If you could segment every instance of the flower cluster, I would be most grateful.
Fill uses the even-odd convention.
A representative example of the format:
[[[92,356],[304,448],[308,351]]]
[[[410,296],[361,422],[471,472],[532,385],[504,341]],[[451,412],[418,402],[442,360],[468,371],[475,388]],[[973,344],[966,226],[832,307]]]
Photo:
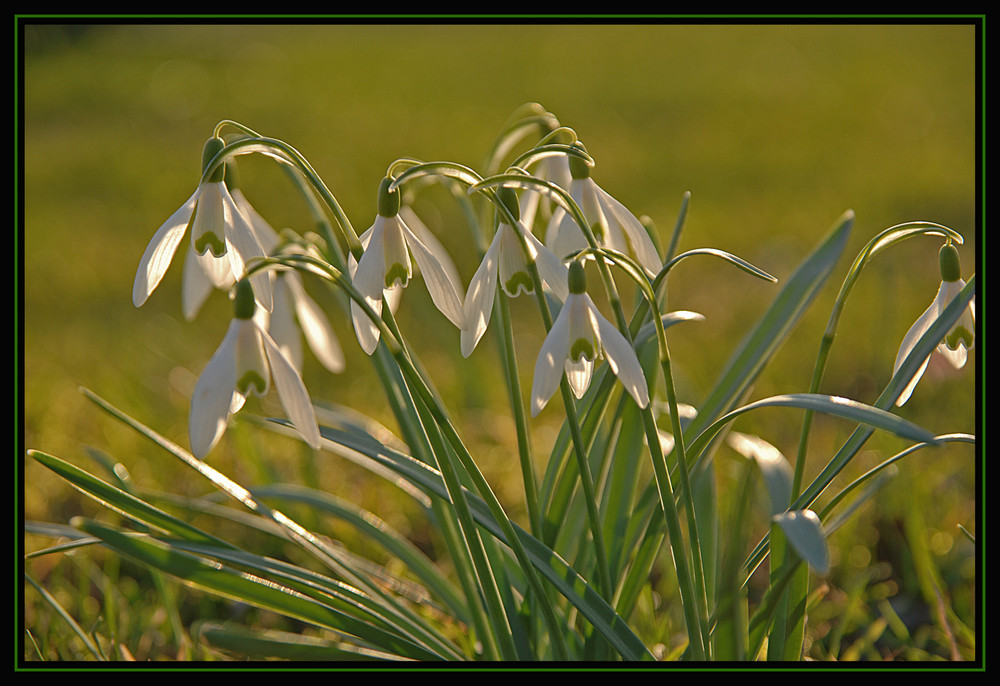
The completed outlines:
[[[200,376],[191,404],[189,433],[192,451],[199,457],[209,453],[224,432],[229,416],[241,409],[248,394],[265,394],[272,378],[287,415],[309,445],[319,447],[317,423],[301,378],[300,329],[323,366],[335,372],[345,369],[344,355],[326,316],[305,292],[300,275],[290,268],[250,269],[264,258],[282,255],[280,236],[252,207],[238,186],[235,161],[225,155],[225,141],[216,135],[207,140],[202,157],[202,179],[194,193],[155,233],[141,259],[133,287],[133,304],[140,307],[158,286],[185,235],[190,235],[182,285],[183,313],[193,320],[213,288],[230,292],[237,312],[220,346]],[[513,189],[501,186],[495,194],[501,206],[492,240],[463,296],[453,261],[443,247],[402,202],[390,175],[379,183],[375,220],[357,240],[361,253],[348,255],[347,272],[359,299],[351,302],[351,321],[361,349],[373,355],[382,335],[378,320],[387,301],[392,311],[417,268],[437,309],[461,332],[461,354],[467,358],[475,350],[491,319],[498,284],[507,297],[536,293],[536,283],[562,305],[539,354],[531,400],[532,414],[540,412],[563,376],[578,399],[588,387],[595,362],[604,357],[641,408],[649,404],[648,388],[632,343],[601,314],[584,288],[581,265],[565,258],[587,245],[584,232],[561,207],[552,213],[544,244],[531,230],[541,195],[529,192],[522,195],[527,222],[521,220],[519,199]],[[635,257],[651,275],[662,266],[649,236],[636,217],[591,180],[587,166],[570,155],[544,161],[582,209],[599,245]],[[271,157],[288,163],[284,156],[275,152]]]
[[[460,277],[446,249],[401,200],[400,178],[388,173],[378,184],[375,220],[361,236],[344,236],[350,249],[341,274],[351,285],[350,319],[361,350],[374,354],[404,290],[418,271],[436,308],[460,331],[460,353],[467,358],[474,352],[490,323],[498,291],[511,298],[530,293],[559,308],[536,358],[529,405],[532,416],[539,414],[564,379],[577,400],[588,390],[595,364],[604,359],[639,408],[650,406],[650,388],[622,318],[616,325],[603,316],[587,292],[582,260],[599,252],[606,256],[598,264],[606,270],[617,261],[632,264],[628,276],[652,284],[665,268],[651,235],[635,215],[591,178],[592,160],[578,140],[558,154],[539,157],[539,178],[518,167],[515,184],[496,183],[491,196],[495,204],[492,238],[463,295]],[[306,294],[300,274],[280,258],[302,251],[282,238],[254,209],[240,190],[235,162],[223,139],[214,134],[203,147],[201,181],[192,196],[156,231],[140,261],[133,288],[133,303],[140,307],[160,283],[184,236],[190,234],[182,287],[183,315],[192,320],[213,288],[230,292],[237,313],[222,343],[200,377],[191,402],[190,441],[195,455],[206,455],[224,432],[229,416],[241,408],[248,393],[264,394],[273,380],[287,415],[309,445],[319,447],[318,424],[300,375],[302,360],[301,332],[321,363],[333,373],[345,369],[344,353],[321,307]],[[949,243],[941,251],[942,284],[935,300],[907,333],[896,361],[896,369],[963,285],[954,247]],[[975,338],[972,305],[936,350],[955,366],[962,367]],[[531,180],[565,193],[548,214],[543,241],[535,236],[543,193],[532,191]],[[295,166],[293,156],[260,144],[257,149],[282,163]],[[926,359],[897,401],[905,404],[928,363]]]

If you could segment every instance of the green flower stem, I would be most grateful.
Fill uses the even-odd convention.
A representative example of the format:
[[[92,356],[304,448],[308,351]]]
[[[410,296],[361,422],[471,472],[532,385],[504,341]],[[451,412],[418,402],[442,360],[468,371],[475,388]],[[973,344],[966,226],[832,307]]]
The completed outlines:
[[[482,168],[489,174],[495,173],[498,169],[501,161],[506,154],[525,136],[537,130],[548,132],[559,130],[559,124],[555,116],[547,111],[539,103],[527,103],[515,111],[505,124],[484,157]]]
[[[961,234],[945,226],[936,223],[919,221],[906,223],[889,227],[871,239],[854,261],[844,281],[836,299],[826,328],[822,337],[809,390],[810,393],[818,393],[823,378],[831,347],[835,338],[841,315],[847,298],[865,266],[881,251],[905,239],[919,235],[937,235],[953,240],[960,244],[964,242]],[[791,493],[792,500],[799,495],[813,413],[808,410],[804,417],[798,448]]]
[[[413,365],[403,349],[393,355],[399,363],[401,370],[419,396],[424,401],[436,424],[442,431],[444,437],[472,479],[474,486],[487,505],[501,529],[508,544],[514,552],[529,583],[538,596],[550,631],[554,649],[557,659],[566,659],[567,654],[560,627],[548,598],[544,593],[534,568],[513,528],[512,524],[489,485],[475,464],[450,420],[438,404],[437,400]],[[449,464],[448,468],[454,480],[454,474]]]
[[[682,429],[672,374],[670,356],[665,331],[652,284],[639,266],[626,256],[615,251],[595,247],[584,252],[592,252],[597,258],[597,263],[604,265],[604,260],[609,259],[623,267],[625,271],[639,287],[651,312],[656,334],[660,364],[663,375],[674,436],[674,448],[681,485],[681,491],[686,507],[695,589],[688,589],[698,601],[697,614],[690,619],[698,621],[702,642],[701,651],[707,644],[708,628],[704,620],[708,615],[708,603],[695,507],[690,482]],[[657,475],[657,482],[669,530],[673,519],[679,523],[671,481],[664,457],[659,449],[659,441],[655,439],[655,420],[648,406],[644,412],[649,415],[654,431],[647,438]],[[677,532],[670,530],[670,539],[672,543],[677,537]],[[668,500],[674,514],[666,513]],[[665,279],[666,269],[662,272]],[[626,325],[624,331],[630,331]]]
[[[572,439],[578,470],[582,485],[597,562],[598,577],[603,596],[608,600],[613,596],[614,586],[611,580],[610,570],[596,498],[594,483],[586,453],[585,443],[582,435],[574,401],[568,382],[564,375],[560,383],[560,390]]]
[[[662,454],[656,459],[654,452],[659,453],[659,440],[654,421],[650,424],[651,410],[648,406],[645,413],[649,416],[646,422],[647,441],[654,464],[654,470],[661,467],[655,463],[661,462],[666,479],[658,479],[662,507],[670,535],[670,543],[681,591],[689,637],[693,654],[698,659],[705,659],[703,634],[704,624],[701,608],[704,603],[700,602],[691,579],[688,556],[685,551],[683,537],[679,535],[679,518],[669,477]],[[546,193],[570,213],[585,235],[592,251],[603,252],[581,210],[568,192],[554,184],[539,179],[518,174],[503,174],[485,180],[472,190],[478,190],[482,187],[507,183],[529,186]],[[622,307],[620,299],[608,266],[603,259],[597,258],[597,263],[619,329],[632,343],[632,335]],[[699,576],[704,589],[704,571],[700,570]],[[675,406],[672,416],[679,420]],[[663,321],[654,316],[661,326]],[[551,320],[545,326],[551,328]],[[699,596],[705,598],[704,592]]]
[[[495,306],[497,310],[495,317],[499,324],[497,334],[504,363],[504,372],[516,430],[519,458],[526,503],[530,524],[530,531],[537,536],[541,530],[541,514],[539,510],[537,484],[531,457],[530,437],[523,403],[510,318],[509,302],[498,291]]]
[[[572,442],[584,493],[584,497],[597,560],[598,577],[605,599],[610,599],[614,590],[607,559],[607,555],[592,476],[586,454],[586,444],[583,439],[574,401],[567,380],[564,374],[559,385],[566,413],[566,420],[571,432]],[[530,257],[530,252],[523,237],[519,232],[515,232],[527,259],[526,260],[546,333],[552,328],[553,320],[543,290],[542,281],[535,262]],[[515,220],[493,191],[487,190],[487,194],[504,216],[505,220],[513,224]]]
[[[531,457],[530,436],[522,402],[508,304],[504,298],[497,297],[498,338],[503,361],[505,381],[508,389],[516,431],[520,463],[527,507],[532,531],[537,532],[541,519],[539,514],[536,482]],[[452,190],[461,184],[468,186],[482,180],[474,171],[461,165],[436,162],[424,163],[413,160],[402,160],[390,167],[407,166],[395,179],[392,187],[397,188],[410,180],[427,175],[440,176],[451,182]],[[488,241],[481,231],[475,230],[484,224],[478,220],[467,193],[461,193],[456,190],[454,194],[466,215],[481,257],[485,252]]]

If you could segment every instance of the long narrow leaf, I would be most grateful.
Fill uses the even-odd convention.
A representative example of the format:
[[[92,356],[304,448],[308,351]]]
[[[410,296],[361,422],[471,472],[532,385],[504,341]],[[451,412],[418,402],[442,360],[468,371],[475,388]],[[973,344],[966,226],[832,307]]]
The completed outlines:
[[[374,646],[396,655],[424,660],[437,660],[439,656],[401,637],[387,632],[346,613],[324,604],[273,580],[238,571],[214,561],[185,552],[149,537],[134,537],[95,521],[78,518],[72,523],[85,532],[100,538],[112,549],[138,562],[171,575],[190,585],[212,593],[314,624],[360,641],[362,645]]]

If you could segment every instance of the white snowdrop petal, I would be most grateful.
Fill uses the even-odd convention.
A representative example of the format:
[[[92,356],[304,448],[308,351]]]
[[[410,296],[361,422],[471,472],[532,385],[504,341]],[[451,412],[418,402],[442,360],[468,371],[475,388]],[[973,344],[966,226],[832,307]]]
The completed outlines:
[[[242,321],[233,319],[219,347],[210,359],[199,377],[191,401],[189,413],[189,439],[193,455],[203,458],[215,445],[225,430],[230,411],[233,405],[236,376],[235,348]]]
[[[634,214],[620,202],[605,191],[598,189],[599,199],[605,211],[605,216],[610,215],[622,229],[626,237],[636,260],[652,275],[657,274],[662,267],[662,263],[651,238],[646,230]]]
[[[269,363],[274,384],[278,392],[280,401],[289,419],[312,449],[320,449],[320,435],[314,409],[307,391],[297,371],[290,361],[284,356],[276,344],[265,331],[259,331]]]
[[[437,308],[458,328],[462,329],[464,325],[463,300],[459,294],[457,284],[453,282],[437,256],[431,252],[405,224],[399,221],[407,243],[414,256],[432,300]]]
[[[338,373],[345,369],[345,360],[343,351],[328,319],[319,306],[305,291],[298,275],[291,272],[283,278],[288,280],[287,286],[290,291],[299,325],[310,348],[327,370]]]
[[[649,396],[647,383],[636,353],[633,347],[619,330],[599,313],[592,302],[590,304],[596,320],[602,346],[606,358],[613,371],[628,393],[632,396],[639,407],[644,409],[649,403]]]
[[[463,357],[469,357],[484,334],[490,321],[494,304],[498,267],[498,255],[500,247],[501,236],[499,230],[494,237],[472,279],[464,301],[463,310],[464,325],[461,332],[461,350]]]
[[[189,199],[160,226],[149,242],[139,263],[133,287],[133,303],[137,308],[143,304],[162,279],[186,230],[200,192],[196,190]]]
[[[569,302],[560,311],[541,347],[535,364],[530,403],[532,416],[537,416],[545,406],[560,383],[568,353],[569,339]]]
[[[368,245],[354,271],[353,285],[377,315],[381,315],[384,283],[384,262],[382,255],[383,218],[379,215],[370,232]],[[379,328],[368,316],[360,306],[352,300],[351,304],[352,320],[359,343],[364,351],[370,355],[374,352],[380,337]]]

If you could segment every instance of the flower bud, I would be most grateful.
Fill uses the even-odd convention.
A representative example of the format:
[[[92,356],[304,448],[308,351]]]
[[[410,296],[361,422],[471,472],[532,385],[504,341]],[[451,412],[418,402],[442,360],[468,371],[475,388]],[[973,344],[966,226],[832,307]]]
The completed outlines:
[[[949,241],[942,246],[939,252],[939,264],[942,281],[947,282],[958,282],[961,278],[961,268],[960,257],[957,248]]]
[[[397,190],[390,191],[390,186],[393,181],[391,177],[385,177],[380,183],[377,198],[377,211],[380,216],[387,217],[393,217],[397,215],[400,205],[400,196]]]
[[[225,144],[221,138],[213,137],[207,140],[203,149],[202,162],[202,172],[207,171],[210,163],[220,151],[224,148]],[[213,183],[220,182],[224,179],[226,165],[222,163],[213,172],[208,181]]]

